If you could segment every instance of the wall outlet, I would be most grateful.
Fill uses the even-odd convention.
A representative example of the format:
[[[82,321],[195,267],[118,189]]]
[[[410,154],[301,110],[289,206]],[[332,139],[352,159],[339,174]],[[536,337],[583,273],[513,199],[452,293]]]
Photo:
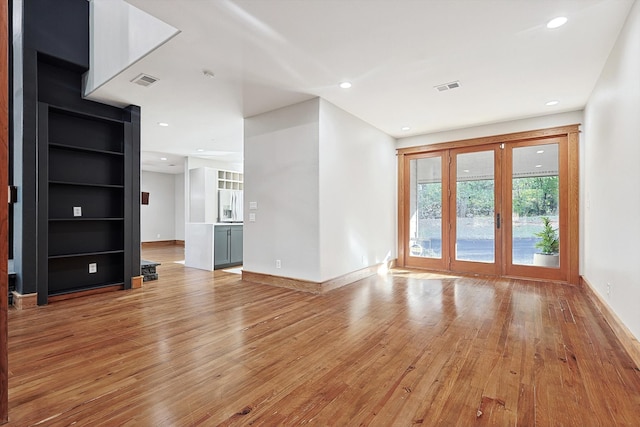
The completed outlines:
[[[156,236],[156,238],[160,238],[162,236],[158,233]]]
[[[82,215],[82,208],[80,207],[73,207],[73,216],[76,217],[81,217]]]
[[[276,268],[279,268],[277,269],[281,268],[281,259],[280,261],[279,259],[275,261]]]
[[[256,214],[254,213],[249,213],[249,222],[255,222],[256,218]]]
[[[252,210],[257,210],[258,206],[257,202],[249,202],[249,209]]]
[[[89,263],[88,268],[88,270],[90,274],[97,273],[97,263]]]
[[[611,283],[607,283],[607,286],[606,291],[607,297],[610,297],[612,289],[612,287]]]

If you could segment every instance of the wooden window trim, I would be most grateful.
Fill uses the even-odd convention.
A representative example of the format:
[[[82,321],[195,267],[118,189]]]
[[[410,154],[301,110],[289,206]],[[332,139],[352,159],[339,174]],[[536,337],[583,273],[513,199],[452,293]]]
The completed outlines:
[[[513,133],[475,138],[423,145],[398,149],[396,154],[403,155],[459,148],[493,144],[496,143],[510,143],[518,141],[532,140],[560,136],[566,136],[573,133],[578,135],[579,131],[579,124],[574,124],[565,126]]]

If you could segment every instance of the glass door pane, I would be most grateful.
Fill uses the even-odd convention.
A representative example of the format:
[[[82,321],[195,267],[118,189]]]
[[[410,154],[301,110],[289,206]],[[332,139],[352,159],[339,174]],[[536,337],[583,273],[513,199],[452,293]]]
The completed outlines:
[[[414,257],[442,259],[442,216],[443,212],[442,169],[442,156],[410,160],[409,177],[410,184],[409,199],[409,230],[408,255]]]
[[[456,206],[455,261],[470,261],[482,263],[495,263],[496,258],[495,213],[495,177],[494,150],[456,154]]]
[[[532,265],[551,268],[559,268],[559,204],[559,148],[557,143],[538,145],[513,148],[512,155],[512,219],[511,224],[512,246],[512,264],[521,265]]]

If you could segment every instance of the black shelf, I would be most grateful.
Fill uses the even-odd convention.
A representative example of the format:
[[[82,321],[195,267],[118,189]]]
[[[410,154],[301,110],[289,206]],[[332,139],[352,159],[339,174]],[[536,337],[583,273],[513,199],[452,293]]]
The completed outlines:
[[[124,165],[123,158],[110,155],[101,154],[96,151],[85,151],[61,149],[54,147],[50,147],[48,155],[49,175],[49,180],[55,182],[85,183],[96,185],[123,185],[123,175]]]
[[[113,251],[123,250],[124,246],[124,241],[123,222],[117,221],[55,221],[49,223],[48,257],[69,254],[76,254]]]
[[[50,180],[48,184],[61,185],[77,186],[92,187],[113,188],[117,188],[120,189],[124,188],[124,185],[101,184],[91,183],[76,182],[64,181],[54,181]]]
[[[53,291],[49,291],[49,296],[54,296],[65,295],[77,292],[92,290],[115,286],[122,286],[125,284],[121,281],[117,282],[114,282],[99,284],[91,286],[85,286],[74,288],[68,288],[63,290]]]
[[[112,151],[95,149],[76,146],[65,144],[49,142],[49,147],[65,150],[78,151],[92,153],[103,154],[107,154],[117,156],[124,156],[124,153]]]
[[[109,251],[87,252],[75,253],[56,255],[49,256],[48,258],[51,259],[76,258],[79,257],[93,257],[98,255],[102,255],[115,254],[124,253],[124,250],[113,250]]]
[[[61,113],[70,116],[74,116],[81,119],[91,119],[108,123],[112,123],[122,125],[125,121],[122,119],[117,119],[94,114],[85,111],[81,111],[76,109],[65,107],[57,105],[49,104],[49,108],[52,113]]]
[[[49,199],[54,202],[48,204],[48,219],[61,219],[72,218],[76,219],[85,218],[121,218],[125,217],[124,206],[123,188],[119,186],[106,186],[55,184],[49,182]],[[74,217],[74,207],[82,207],[82,217]]]
[[[84,254],[80,256],[73,256],[54,258],[48,259],[48,294],[53,294],[91,289],[97,286],[104,286],[105,284],[124,283],[124,261],[122,251],[114,253]],[[97,264],[97,271],[94,273],[89,273],[89,264],[93,263]]]
[[[68,110],[56,108],[49,108],[48,141],[56,143],[64,141],[65,145],[74,146],[84,148],[114,152],[124,152],[124,123],[113,119],[101,117],[91,114],[86,114]]]
[[[125,219],[123,218],[94,218],[80,217],[76,217],[74,218],[49,218],[50,223],[51,222],[56,222],[77,221],[122,221]]]

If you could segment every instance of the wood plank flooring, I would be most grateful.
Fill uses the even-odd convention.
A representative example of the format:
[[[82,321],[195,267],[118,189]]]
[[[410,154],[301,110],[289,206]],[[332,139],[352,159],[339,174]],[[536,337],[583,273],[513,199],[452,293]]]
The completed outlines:
[[[158,261],[159,281],[145,282],[143,288],[64,301],[25,311],[9,310],[9,425],[84,426],[282,426],[307,424],[345,426],[640,426],[640,372],[622,349],[610,329],[579,288],[508,280],[446,276],[413,271],[395,270],[386,275],[372,277],[321,296],[241,281],[239,274],[194,270],[174,262],[183,257],[183,247],[144,249],[143,258]]]

